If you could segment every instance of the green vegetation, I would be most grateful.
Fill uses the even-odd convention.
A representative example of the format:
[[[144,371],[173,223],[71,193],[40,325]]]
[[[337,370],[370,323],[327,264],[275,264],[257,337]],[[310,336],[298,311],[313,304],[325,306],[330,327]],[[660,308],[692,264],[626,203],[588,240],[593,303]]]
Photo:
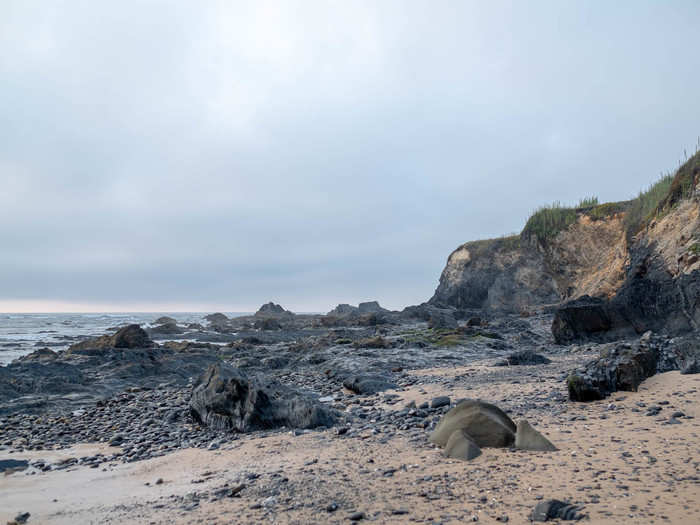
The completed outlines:
[[[537,240],[541,244],[545,244],[556,236],[561,231],[566,229],[577,220],[577,214],[574,208],[562,206],[558,201],[550,205],[542,206],[531,215],[521,233],[521,238],[527,241]]]
[[[653,215],[656,215],[656,211],[660,204],[667,196],[671,187],[674,177],[670,173],[662,176],[659,180],[652,184],[645,190],[640,192],[638,196],[630,202],[627,208],[624,223],[628,238],[629,239],[643,228],[650,220]]]
[[[654,219],[664,215],[683,200],[690,197],[700,177],[700,151],[696,151],[694,155],[678,168],[675,174],[662,174],[661,178],[644,190],[634,199],[627,201],[599,204],[597,197],[587,197],[580,200],[576,207],[565,206],[558,202],[539,208],[531,215],[521,233],[520,238],[528,242],[535,241],[544,246],[556,237],[558,233],[566,229],[576,222],[579,214],[585,214],[593,220],[602,220],[624,212],[624,225],[628,240],[649,224]]]
[[[594,221],[608,218],[625,211],[628,204],[628,202],[617,202],[605,203],[594,207],[586,213]]]
[[[694,255],[700,255],[700,244],[699,242],[695,242],[689,249],[689,252]]]

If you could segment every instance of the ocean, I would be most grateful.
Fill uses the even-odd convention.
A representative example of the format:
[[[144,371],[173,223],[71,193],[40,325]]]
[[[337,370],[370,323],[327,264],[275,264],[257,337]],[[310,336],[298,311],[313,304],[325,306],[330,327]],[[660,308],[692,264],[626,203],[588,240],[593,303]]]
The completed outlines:
[[[181,323],[197,322],[203,324],[203,318],[211,312],[145,313],[129,312],[131,313],[92,313],[88,314],[74,313],[46,313],[16,314],[0,313],[0,366],[6,365],[16,358],[30,353],[39,348],[48,347],[55,351],[67,348],[82,336],[98,336],[109,332],[116,327],[133,323],[148,327],[161,316],[169,316]],[[251,312],[222,312],[231,317],[249,315]]]

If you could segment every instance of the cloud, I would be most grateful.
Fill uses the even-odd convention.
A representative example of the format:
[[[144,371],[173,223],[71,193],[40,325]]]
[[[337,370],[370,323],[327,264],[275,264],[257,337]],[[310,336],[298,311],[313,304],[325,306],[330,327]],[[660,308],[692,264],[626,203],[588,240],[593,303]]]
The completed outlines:
[[[493,2],[204,2],[36,3],[4,1],[0,18],[0,228],[0,297],[6,305],[35,300],[48,304],[227,305],[246,311],[271,298],[299,310],[324,310],[339,302],[377,299],[395,308],[429,298],[448,253],[462,241],[520,230],[529,212],[540,203],[595,194],[605,200],[627,198],[674,164],[683,148],[695,142],[700,103],[694,89],[700,76],[692,35],[700,17],[700,8],[693,1],[666,6],[651,2],[600,4]]]

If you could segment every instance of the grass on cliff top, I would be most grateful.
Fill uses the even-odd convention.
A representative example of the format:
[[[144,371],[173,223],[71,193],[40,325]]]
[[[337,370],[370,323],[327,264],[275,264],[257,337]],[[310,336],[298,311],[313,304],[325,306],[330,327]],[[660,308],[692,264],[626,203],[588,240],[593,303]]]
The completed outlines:
[[[520,235],[522,239],[529,241],[536,240],[541,244],[545,244],[556,236],[560,232],[566,229],[572,224],[576,222],[579,211],[587,211],[599,206],[598,198],[594,196],[581,199],[576,207],[563,206],[558,200],[550,205],[542,206],[533,213],[528,220]]]
[[[576,207],[563,206],[559,201],[550,205],[541,207],[531,215],[520,235],[523,240],[530,242],[534,240],[544,246],[561,232],[576,222],[579,214],[584,214],[595,220],[605,219],[619,213],[624,213],[624,226],[628,241],[654,219],[667,213],[683,200],[690,197],[700,177],[700,140],[695,154],[679,167],[675,174],[664,174],[654,183],[644,190],[640,191],[637,197],[632,200],[599,204],[596,197],[583,198]]]

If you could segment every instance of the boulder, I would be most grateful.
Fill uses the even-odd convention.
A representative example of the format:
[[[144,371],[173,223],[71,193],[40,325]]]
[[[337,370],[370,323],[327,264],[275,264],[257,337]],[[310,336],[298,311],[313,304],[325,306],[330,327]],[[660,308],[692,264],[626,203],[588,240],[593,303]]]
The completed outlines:
[[[612,326],[607,302],[602,299],[585,295],[562,305],[557,309],[552,325],[552,333],[556,342],[560,344],[566,344],[580,339],[593,338],[597,335],[605,336]]]
[[[655,347],[638,342],[633,345],[621,343],[601,351],[600,357],[588,363],[583,370],[574,372],[567,378],[567,385],[570,399],[574,401],[587,401],[603,399],[617,390],[636,391],[642,381],[656,373],[659,353]]]
[[[531,426],[527,420],[523,419],[518,422],[515,437],[515,446],[517,449],[534,451],[556,451],[557,449],[549,440]]]
[[[278,383],[248,376],[240,370],[226,363],[218,363],[210,366],[194,385],[190,402],[190,411],[193,418],[201,424],[219,430],[231,430],[239,432],[275,428],[284,426],[294,428],[312,428],[320,426],[330,426],[334,423],[335,417],[332,411],[310,397]]]
[[[477,400],[464,400],[445,414],[430,437],[430,441],[442,447],[446,445],[450,437],[455,430],[463,429],[479,447],[509,447],[515,440],[516,425],[502,410],[492,404]]]
[[[343,386],[356,394],[365,395],[369,395],[390,389],[397,388],[397,385],[392,382],[388,377],[375,374],[359,374],[346,377],[343,382]]]
[[[551,499],[545,501],[539,502],[531,514],[530,519],[536,522],[544,522],[557,519],[566,520],[581,520],[584,516],[579,512],[583,508],[555,499]]]
[[[280,305],[270,302],[261,306],[255,314],[255,316],[259,317],[274,316],[290,316],[294,314],[286,310]]]
[[[495,366],[512,366],[531,365],[548,364],[552,362],[549,359],[531,350],[525,350],[512,353],[504,359],[496,363]]]
[[[83,350],[103,350],[111,348],[133,349],[152,348],[155,343],[151,341],[146,331],[136,324],[131,324],[120,329],[113,335],[105,335],[77,343],[68,348],[68,352]]]
[[[161,335],[179,335],[185,332],[174,322],[166,322],[166,323],[155,326],[150,329],[150,334]]]
[[[223,323],[227,323],[230,319],[225,315],[221,313],[218,312],[216,313],[209,314],[204,317],[205,320],[211,323],[217,323],[219,324]]]
[[[444,451],[445,456],[466,461],[472,460],[482,454],[481,450],[464,429],[458,429],[451,434],[446,444]]]
[[[161,316],[152,323],[155,325],[162,325],[170,323],[177,323],[176,319],[173,318],[168,316]]]

